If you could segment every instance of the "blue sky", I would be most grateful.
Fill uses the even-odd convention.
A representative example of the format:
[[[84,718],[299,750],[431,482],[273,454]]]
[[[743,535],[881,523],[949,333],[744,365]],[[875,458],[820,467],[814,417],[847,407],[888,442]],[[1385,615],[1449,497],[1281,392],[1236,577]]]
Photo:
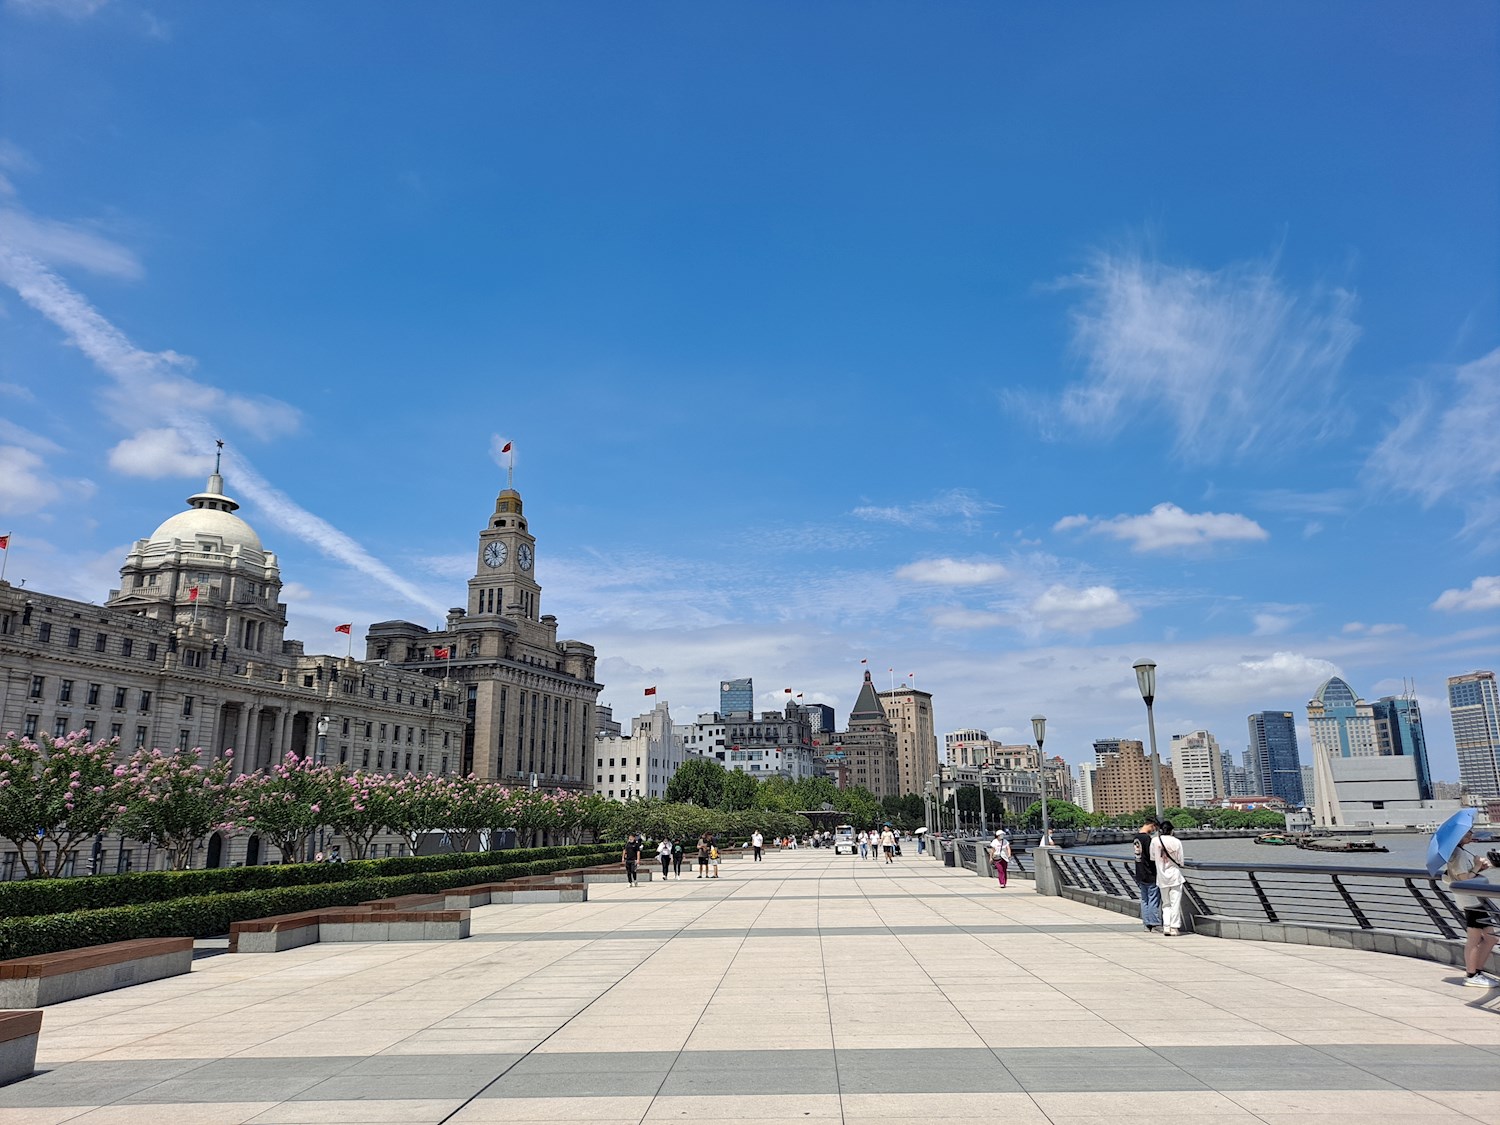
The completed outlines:
[[[1214,5],[273,3],[228,6],[129,0],[0,0],[0,530],[14,533],[10,579],[102,601],[127,549],[199,488],[215,436],[229,442],[228,485],[282,565],[294,635],[335,652],[334,623],[402,617],[433,624],[461,597],[477,534],[503,480],[495,440],[514,440],[547,610],[600,653],[604,700],[629,717],[655,684],[679,718],[714,707],[720,677],[751,674],[767,707],[788,687],[848,711],[864,659],[933,692],[940,730],[977,726],[1018,741],[1037,710],[1050,715],[1049,747],[1081,761],[1092,738],[1145,731],[1130,664],[1144,654],[1160,662],[1159,733],[1206,727],[1238,752],[1250,710],[1296,709],[1335,671],[1369,699],[1417,682],[1438,778],[1457,778],[1443,678],[1500,662],[1500,21],[1491,3]]]

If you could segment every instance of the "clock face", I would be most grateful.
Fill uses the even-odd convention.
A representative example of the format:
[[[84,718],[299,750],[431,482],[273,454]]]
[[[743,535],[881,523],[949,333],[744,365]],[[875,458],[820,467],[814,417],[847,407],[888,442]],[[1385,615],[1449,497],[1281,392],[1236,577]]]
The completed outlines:
[[[503,565],[507,559],[508,553],[506,545],[500,542],[491,542],[486,546],[483,554],[484,562],[491,568],[497,568]]]
[[[518,550],[518,564],[523,571],[528,571],[531,569],[534,559],[533,553],[531,547],[527,544],[523,543]]]

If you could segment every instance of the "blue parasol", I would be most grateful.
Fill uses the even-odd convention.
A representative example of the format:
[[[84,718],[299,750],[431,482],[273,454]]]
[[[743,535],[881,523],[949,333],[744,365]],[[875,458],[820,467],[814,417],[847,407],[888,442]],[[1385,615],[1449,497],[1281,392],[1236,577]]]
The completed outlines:
[[[1460,810],[1440,825],[1430,841],[1426,859],[1426,868],[1431,876],[1439,877],[1462,839],[1472,829],[1476,816],[1476,808],[1467,807]]]

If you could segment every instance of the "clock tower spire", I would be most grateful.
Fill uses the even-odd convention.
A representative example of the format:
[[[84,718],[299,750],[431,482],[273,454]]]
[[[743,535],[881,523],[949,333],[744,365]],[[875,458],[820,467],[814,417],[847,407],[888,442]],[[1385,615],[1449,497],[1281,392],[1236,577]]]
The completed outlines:
[[[528,531],[520,494],[508,484],[498,495],[494,512],[479,535],[475,576],[469,580],[468,614],[476,616],[491,615],[519,616],[534,621],[539,619],[540,587],[535,578],[535,539]]]

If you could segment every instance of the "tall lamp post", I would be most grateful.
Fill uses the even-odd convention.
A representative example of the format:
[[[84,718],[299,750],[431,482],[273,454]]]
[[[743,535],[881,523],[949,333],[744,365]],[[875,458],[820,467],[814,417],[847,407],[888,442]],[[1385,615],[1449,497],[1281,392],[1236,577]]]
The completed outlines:
[[[1031,718],[1033,731],[1039,754],[1039,776],[1042,817],[1042,832],[1040,845],[1046,844],[1050,830],[1046,777],[1046,765],[1043,751],[1046,725],[1046,716],[1038,714]]]
[[[316,726],[316,764],[321,767],[326,765],[326,754],[328,730],[331,720],[329,716],[323,715],[318,718]],[[316,848],[317,854],[322,855],[325,842],[324,827],[320,822],[318,829]],[[313,841],[309,835],[308,850],[313,850]],[[308,856],[309,861],[314,857]]]
[[[1137,679],[1139,689],[1147,709],[1155,809],[1159,821],[1163,815],[1163,794],[1156,734],[1154,724],[1154,699],[1156,692],[1156,663],[1144,657],[1133,664]]]
[[[980,836],[987,835],[987,820],[984,796],[985,769],[990,763],[984,762],[980,764],[978,781],[979,793]]]

